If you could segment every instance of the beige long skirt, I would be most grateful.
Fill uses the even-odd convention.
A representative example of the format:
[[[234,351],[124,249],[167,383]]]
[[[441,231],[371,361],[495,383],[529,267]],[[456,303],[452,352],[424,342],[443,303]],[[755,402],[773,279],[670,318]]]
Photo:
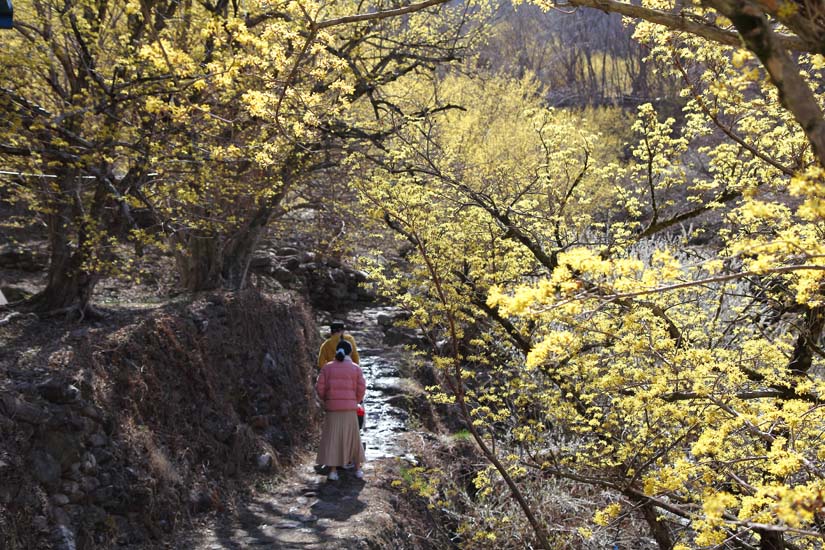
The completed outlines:
[[[357,415],[355,411],[327,411],[325,416],[316,463],[331,466],[342,466],[351,462],[361,464],[365,463],[365,456],[361,441],[358,425]]]

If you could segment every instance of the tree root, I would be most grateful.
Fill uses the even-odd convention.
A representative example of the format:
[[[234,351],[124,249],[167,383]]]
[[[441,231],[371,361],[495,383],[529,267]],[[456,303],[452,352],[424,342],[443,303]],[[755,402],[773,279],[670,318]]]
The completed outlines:
[[[43,305],[37,295],[29,299],[11,304],[7,306],[13,306],[21,312],[31,313],[36,315],[42,319],[48,319],[62,316],[67,321],[77,320],[78,322],[102,320],[107,316],[104,311],[89,304],[83,305],[76,302],[67,306],[50,309],[43,309]]]
[[[3,326],[9,323],[14,319],[18,317],[23,316],[23,313],[22,313],[15,311],[13,312],[12,312],[8,315],[2,318],[0,318],[0,326]]]
[[[73,304],[68,306],[42,312],[37,312],[38,316],[43,319],[63,316],[66,321],[78,320],[78,322],[102,320],[107,316],[103,311],[90,305],[83,307],[79,304]]]

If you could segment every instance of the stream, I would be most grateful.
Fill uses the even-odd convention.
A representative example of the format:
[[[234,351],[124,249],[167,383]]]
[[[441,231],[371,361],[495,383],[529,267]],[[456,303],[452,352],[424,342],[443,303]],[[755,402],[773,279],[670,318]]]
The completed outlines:
[[[362,433],[362,441],[366,446],[366,457],[368,462],[379,459],[404,456],[404,450],[398,447],[398,434],[407,430],[408,413],[391,404],[392,398],[404,392],[404,380],[401,376],[399,367],[405,359],[406,350],[401,346],[386,346],[382,344],[384,334],[379,319],[382,315],[391,316],[393,311],[389,308],[368,308],[350,312],[346,319],[347,330],[356,340],[362,368],[367,384],[367,389],[364,401],[365,411],[365,421]]]

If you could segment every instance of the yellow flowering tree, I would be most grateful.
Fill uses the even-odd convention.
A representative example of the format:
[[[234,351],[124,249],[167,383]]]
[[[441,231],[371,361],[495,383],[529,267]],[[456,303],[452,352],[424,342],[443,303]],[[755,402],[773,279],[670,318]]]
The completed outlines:
[[[175,64],[187,78],[204,72],[193,84],[193,93],[170,101],[153,100],[146,108],[151,113],[153,130],[175,138],[154,142],[151,155],[163,160],[157,175],[145,188],[144,196],[160,197],[149,203],[174,229],[172,240],[184,286],[191,289],[242,286],[252,251],[270,219],[298,206],[323,209],[324,204],[308,202],[302,197],[324,197],[323,191],[307,192],[306,188],[323,187],[331,172],[358,143],[378,143],[392,131],[397,108],[383,97],[382,88],[397,80],[408,80],[451,60],[462,50],[467,32],[458,22],[467,16],[456,8],[437,8],[442,2],[430,1],[403,7],[379,2],[355,15],[357,5],[345,3],[319,4],[288,2],[274,15],[269,4],[262,4],[250,13],[232,14],[216,24],[221,31],[206,42],[215,50],[208,52],[186,42],[176,44],[175,54],[185,61]],[[160,75],[165,69],[162,57],[151,51]],[[455,31],[436,32],[454,22]]]
[[[139,177],[139,170],[132,170],[122,160],[132,156],[140,122],[128,113],[134,75],[124,72],[118,61],[146,29],[130,22],[126,3],[104,4],[81,2],[68,5],[26,1],[15,3],[15,30],[4,32],[4,47],[0,55],[0,101],[5,115],[0,150],[0,164],[7,175],[1,184],[8,195],[24,199],[40,215],[48,229],[51,256],[47,286],[33,301],[32,306],[42,311],[79,309],[84,312],[113,242],[106,226],[129,214],[122,190]]]
[[[0,64],[0,73],[5,83],[0,95],[10,118],[0,152],[4,170],[13,174],[7,189],[49,220],[52,256],[48,285],[29,305],[41,311],[86,310],[96,281],[106,272],[130,273],[132,257],[118,247],[116,225],[129,227],[129,237],[139,245],[170,246],[178,262],[181,284],[190,289],[242,286],[251,252],[268,220],[294,205],[291,193],[300,185],[317,185],[315,175],[336,165],[345,146],[352,141],[378,142],[389,131],[382,113],[395,111],[380,92],[387,83],[425,73],[454,58],[463,46],[470,19],[465,10],[441,7],[443,0],[427,0],[416,4],[372,3],[252,2],[241,5],[224,2],[169,3],[116,0],[102,4],[74,3],[68,6],[34,0],[17,4],[15,26]],[[372,103],[372,120],[354,117],[358,101]],[[138,207],[148,214],[153,223],[138,225],[130,213]]]
[[[823,502],[822,331],[822,160],[817,139],[822,114],[807,118],[822,101],[820,55],[781,56],[783,46],[816,51],[801,31],[794,38],[764,17],[747,37],[736,7],[720,14],[695,8],[696,18],[674,18],[660,7],[630,6],[673,32],[645,23],[636,28],[662,69],[682,80],[686,102],[681,121],[661,117],[651,105],[639,108],[626,160],[611,160],[605,139],[583,133],[588,124],[544,111],[539,104],[510,108],[518,98],[531,97],[529,90],[503,92],[491,78],[482,84],[496,99],[462,98],[446,81],[437,98],[468,107],[436,119],[421,120],[399,143],[363,194],[381,218],[412,244],[409,273],[388,275],[377,265],[378,278],[411,314],[411,322],[452,341],[449,360],[437,358],[447,392],[436,398],[457,404],[485,454],[511,489],[549,477],[570,479],[612,491],[619,500],[593,517],[596,524],[607,524],[628,513],[640,513],[660,548],[815,548],[821,546]],[[750,49],[752,34],[765,31],[777,50],[738,49],[737,28]],[[533,509],[527,516],[540,542],[545,525]]]
[[[537,86],[529,77],[519,82],[496,76],[463,77],[454,75],[430,88],[421,86],[417,97],[436,115],[413,120],[391,143],[390,153],[361,185],[362,199],[378,224],[386,223],[410,246],[406,257],[410,264],[406,269],[386,270],[380,260],[372,266],[373,277],[409,314],[408,324],[421,328],[436,341],[445,336],[450,344],[444,357],[434,359],[448,391],[434,398],[457,405],[477,444],[502,477],[526,517],[541,548],[551,548],[550,538],[537,512],[517,481],[525,474],[516,454],[501,455],[497,450],[498,426],[512,420],[509,402],[518,390],[504,390],[512,376],[499,364],[509,352],[497,344],[496,335],[509,340],[521,354],[529,351],[531,335],[487,306],[486,293],[496,285],[506,285],[557,264],[559,252],[577,243],[588,241],[587,231],[600,202],[609,202],[612,192],[596,185],[594,164],[607,159],[595,146],[597,136],[584,128],[580,117],[543,108]],[[502,540],[479,533],[469,538],[478,542]]]

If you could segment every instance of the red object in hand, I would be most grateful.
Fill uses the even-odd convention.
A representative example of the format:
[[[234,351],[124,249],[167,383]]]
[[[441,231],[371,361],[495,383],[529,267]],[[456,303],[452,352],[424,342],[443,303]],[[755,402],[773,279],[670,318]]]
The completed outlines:
[[[365,410],[362,404],[358,404],[357,407],[357,416],[362,417],[365,415]]]

